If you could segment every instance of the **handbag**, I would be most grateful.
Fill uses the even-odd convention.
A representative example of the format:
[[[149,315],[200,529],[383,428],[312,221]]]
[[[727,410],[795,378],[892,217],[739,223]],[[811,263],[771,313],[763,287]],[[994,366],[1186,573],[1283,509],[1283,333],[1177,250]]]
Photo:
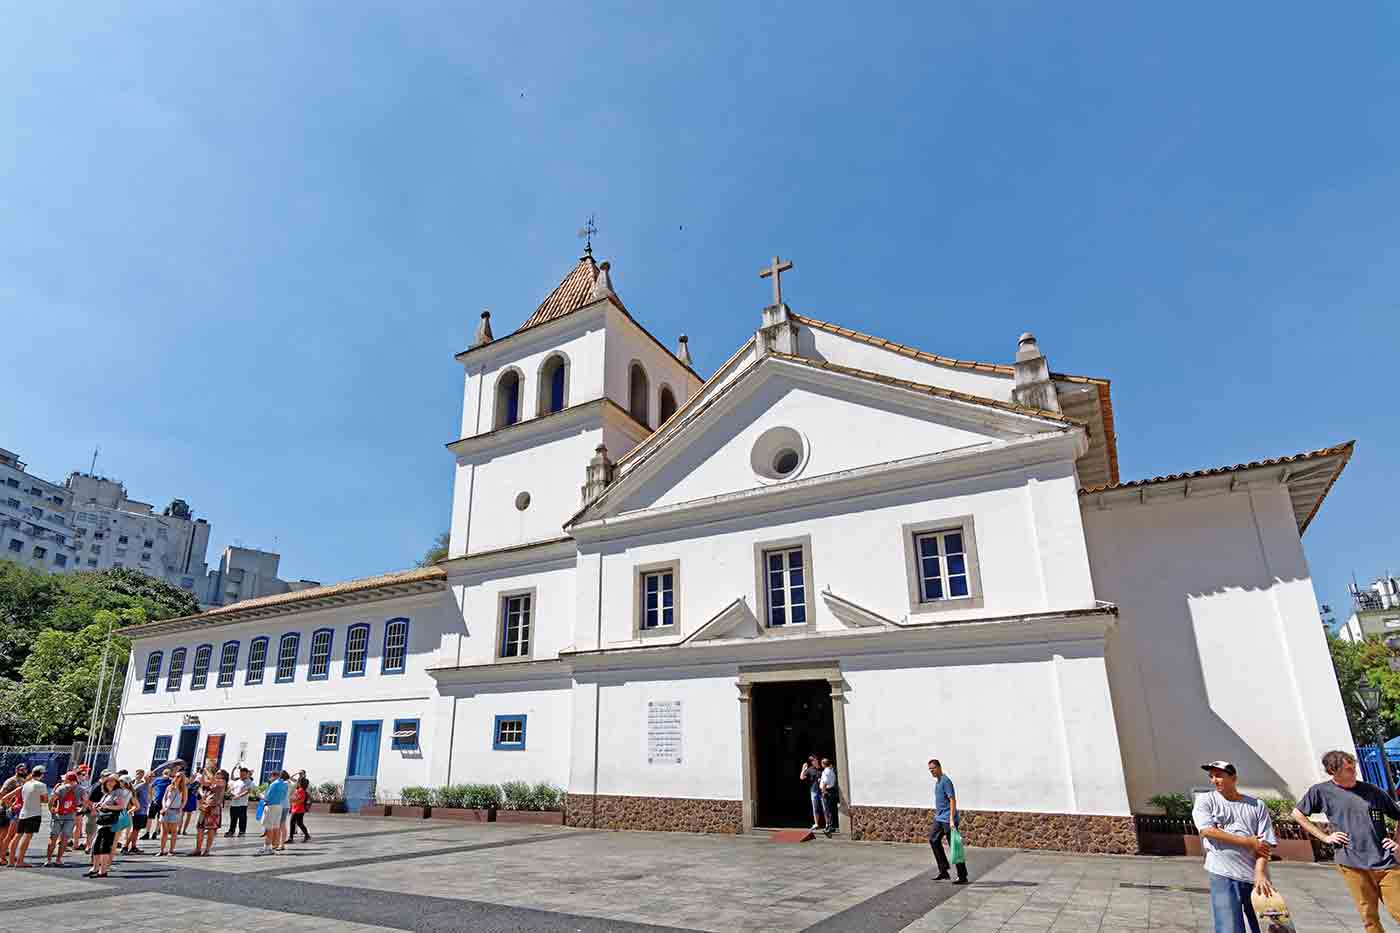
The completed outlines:
[[[95,820],[97,826],[102,827],[111,827],[116,824],[120,815],[120,811],[106,810],[99,810],[96,815]]]

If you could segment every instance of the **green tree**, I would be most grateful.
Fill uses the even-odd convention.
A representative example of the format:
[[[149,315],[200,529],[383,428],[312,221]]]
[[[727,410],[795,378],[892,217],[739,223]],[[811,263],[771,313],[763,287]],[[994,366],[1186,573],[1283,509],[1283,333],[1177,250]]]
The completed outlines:
[[[63,743],[87,737],[93,708],[106,705],[106,714],[99,724],[99,737],[115,723],[131,644],[118,633],[121,628],[146,621],[140,608],[97,611],[91,624],[74,633],[50,628],[40,633],[21,669],[22,678],[12,702],[30,742]],[[109,629],[112,633],[110,650],[107,645]]]
[[[445,530],[436,537],[433,544],[417,563],[418,567],[427,567],[447,557],[449,548],[450,532]]]
[[[1368,745],[1373,739],[1373,725],[1368,719],[1358,698],[1357,691],[1363,676],[1381,689],[1381,716],[1386,738],[1400,734],[1400,673],[1392,670],[1390,664],[1392,653],[1378,636],[1370,636],[1362,642],[1353,642],[1330,636],[1328,642],[1341,695],[1353,735],[1358,742]]]

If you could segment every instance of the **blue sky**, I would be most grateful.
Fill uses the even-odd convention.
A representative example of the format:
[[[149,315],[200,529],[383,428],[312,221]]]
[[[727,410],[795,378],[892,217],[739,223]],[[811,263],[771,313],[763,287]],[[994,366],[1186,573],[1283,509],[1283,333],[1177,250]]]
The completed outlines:
[[[20,451],[37,474],[60,479],[102,447],[99,469],[159,506],[180,495],[215,526],[212,552],[232,541],[281,550],[283,575],[329,581],[409,566],[449,521],[451,460],[443,445],[458,433],[461,370],[453,359],[488,306],[500,332],[516,325],[572,265],[581,221],[598,213],[597,249],[630,309],[666,342],[687,331],[701,373],[709,373],[755,326],[768,289],[755,273],[774,252],[797,262],[784,287],[794,309],[951,356],[1009,362],[1020,331],[1034,330],[1055,369],[1112,378],[1123,479],[1286,454],[1357,438],[1357,453],[1304,540],[1321,596],[1342,611],[1348,577],[1397,569],[1395,366],[1400,277],[1400,68],[1395,7],[1363,2],[1326,12],[1305,4],[649,4],[217,3],[56,5],[3,1],[0,15],[0,315],[0,444]]]

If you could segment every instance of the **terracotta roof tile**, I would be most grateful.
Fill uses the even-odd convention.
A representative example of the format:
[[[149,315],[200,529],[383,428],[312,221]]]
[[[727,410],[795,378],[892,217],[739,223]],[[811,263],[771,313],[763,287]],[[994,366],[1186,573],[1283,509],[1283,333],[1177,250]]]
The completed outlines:
[[[588,304],[593,285],[597,275],[597,266],[591,255],[585,255],[538,307],[517,329],[517,333],[562,317],[578,310]]]

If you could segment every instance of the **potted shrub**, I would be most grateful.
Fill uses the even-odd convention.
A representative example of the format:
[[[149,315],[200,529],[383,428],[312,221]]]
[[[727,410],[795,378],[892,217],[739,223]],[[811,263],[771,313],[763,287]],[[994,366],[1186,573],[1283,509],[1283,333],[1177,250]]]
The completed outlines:
[[[376,789],[374,801],[361,806],[358,811],[358,815],[365,816],[388,817],[393,815],[394,810],[394,806],[383,801]]]
[[[397,817],[415,819],[423,819],[431,816],[434,790],[430,788],[421,786],[410,786],[400,789],[400,803],[393,808],[392,816]]]
[[[501,788],[494,784],[473,783],[461,785],[464,804],[467,812],[463,817],[469,820],[480,822],[495,822],[502,800]]]
[[[533,785],[520,781],[511,781],[500,785],[504,807],[497,815],[497,820],[501,822],[562,825],[563,815],[560,805],[562,798],[562,790],[544,781]]]
[[[343,786],[334,782],[324,782],[311,789],[311,798],[312,802],[325,804],[329,812],[333,814],[342,814],[347,812]]]
[[[1288,798],[1261,798],[1270,811],[1274,824],[1278,844],[1275,850],[1275,858],[1287,861],[1312,862],[1316,860],[1313,838],[1298,824],[1291,819],[1291,813],[1296,805],[1296,801]]]
[[[1191,817],[1192,801],[1185,793],[1158,794],[1149,800],[1150,804],[1163,810],[1163,815],[1134,815],[1140,853],[1152,855],[1202,855],[1200,840]]]

